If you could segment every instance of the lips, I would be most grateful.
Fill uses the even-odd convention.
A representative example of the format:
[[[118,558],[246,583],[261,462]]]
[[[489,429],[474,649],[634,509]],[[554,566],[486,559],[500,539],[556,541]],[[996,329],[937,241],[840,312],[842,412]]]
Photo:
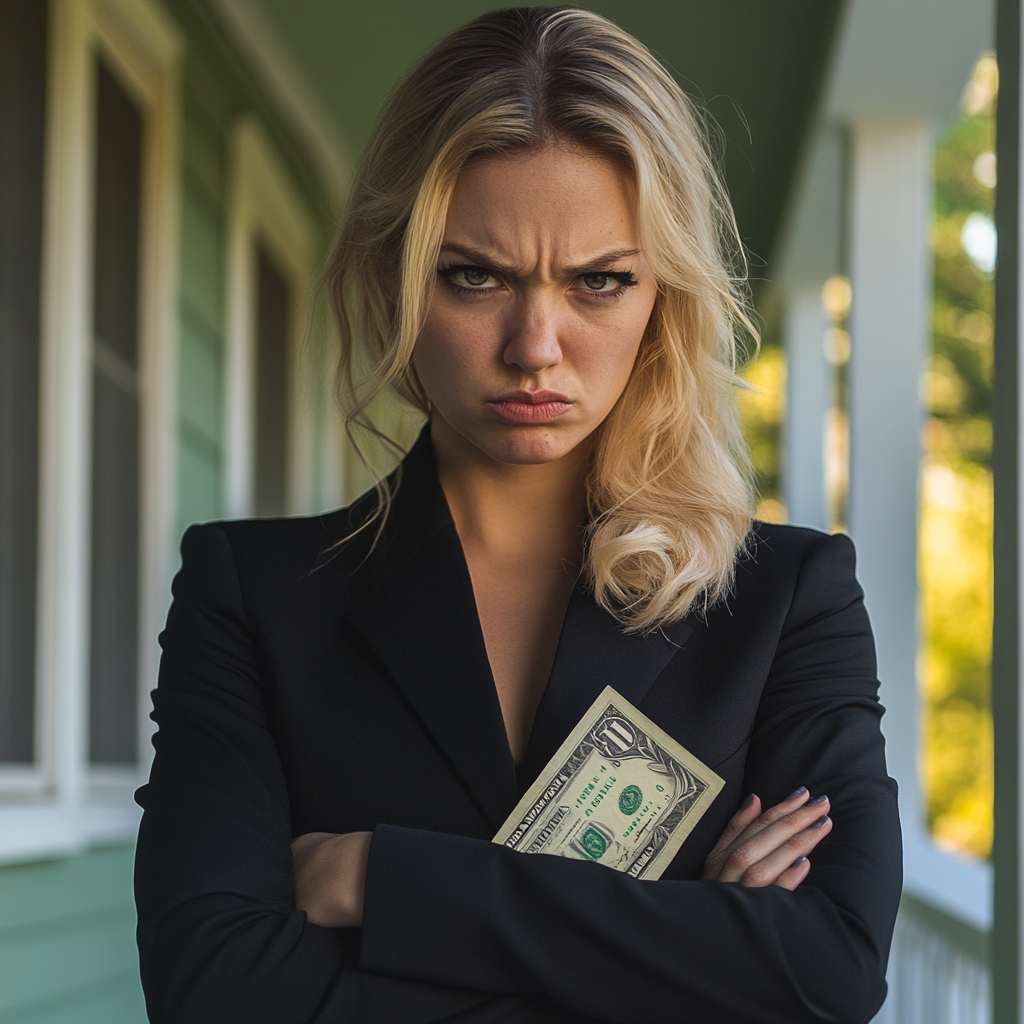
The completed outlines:
[[[556,419],[572,407],[573,403],[568,397],[560,393],[544,390],[529,391],[522,388],[496,396],[487,402],[496,411],[501,418],[514,423],[543,423]]]

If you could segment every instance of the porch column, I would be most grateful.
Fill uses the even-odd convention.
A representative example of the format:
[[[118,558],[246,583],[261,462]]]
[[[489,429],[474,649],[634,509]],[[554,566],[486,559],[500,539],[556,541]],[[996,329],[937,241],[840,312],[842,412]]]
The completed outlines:
[[[832,374],[823,349],[824,336],[829,324],[822,305],[821,290],[823,282],[794,288],[787,297],[784,329],[787,360],[787,403],[784,427],[784,446],[783,489],[789,522],[824,530],[829,528],[825,496],[824,457],[825,419],[830,405]]]
[[[834,373],[824,354],[824,333],[830,325],[822,303],[822,288],[828,278],[844,271],[843,228],[845,197],[845,129],[836,123],[817,126],[806,153],[781,250],[779,280],[784,306],[783,332],[787,361],[786,419],[784,425],[783,495],[790,522],[826,530],[830,525],[825,492],[825,418],[831,404]]]
[[[889,771],[899,782],[901,815],[908,848],[922,842],[925,830],[918,771],[919,704],[916,670],[918,643],[917,598],[918,482],[923,414],[920,390],[929,333],[930,257],[929,245],[930,153],[928,124],[923,118],[879,118],[854,122],[851,132],[849,262],[853,296],[850,318],[852,340],[849,373],[850,450],[849,529],[858,547],[858,569],[876,637]]]

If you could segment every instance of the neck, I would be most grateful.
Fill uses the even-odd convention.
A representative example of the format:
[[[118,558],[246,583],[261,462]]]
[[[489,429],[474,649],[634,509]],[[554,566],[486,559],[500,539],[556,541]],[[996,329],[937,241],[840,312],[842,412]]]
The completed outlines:
[[[579,566],[580,530],[587,519],[585,478],[590,451],[590,443],[581,444],[557,461],[533,465],[506,464],[490,458],[439,417],[433,417],[431,431],[439,478],[463,546],[506,559],[560,558]]]

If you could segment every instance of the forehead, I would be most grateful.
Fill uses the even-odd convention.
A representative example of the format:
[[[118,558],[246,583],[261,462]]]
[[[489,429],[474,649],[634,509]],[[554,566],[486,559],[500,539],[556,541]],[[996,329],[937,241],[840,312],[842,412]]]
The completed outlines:
[[[637,245],[636,203],[631,178],[618,162],[588,149],[557,142],[540,150],[480,157],[467,164],[457,182],[447,216],[445,240],[504,250],[510,254],[557,249],[563,252],[612,244]]]

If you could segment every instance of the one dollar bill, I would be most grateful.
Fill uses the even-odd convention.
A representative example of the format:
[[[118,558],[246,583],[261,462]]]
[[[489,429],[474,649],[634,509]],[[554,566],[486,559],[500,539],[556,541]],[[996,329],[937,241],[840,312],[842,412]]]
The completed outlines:
[[[609,686],[581,719],[494,838],[494,842],[524,853],[542,853],[598,862],[637,878],[658,879],[725,784],[723,780]]]

